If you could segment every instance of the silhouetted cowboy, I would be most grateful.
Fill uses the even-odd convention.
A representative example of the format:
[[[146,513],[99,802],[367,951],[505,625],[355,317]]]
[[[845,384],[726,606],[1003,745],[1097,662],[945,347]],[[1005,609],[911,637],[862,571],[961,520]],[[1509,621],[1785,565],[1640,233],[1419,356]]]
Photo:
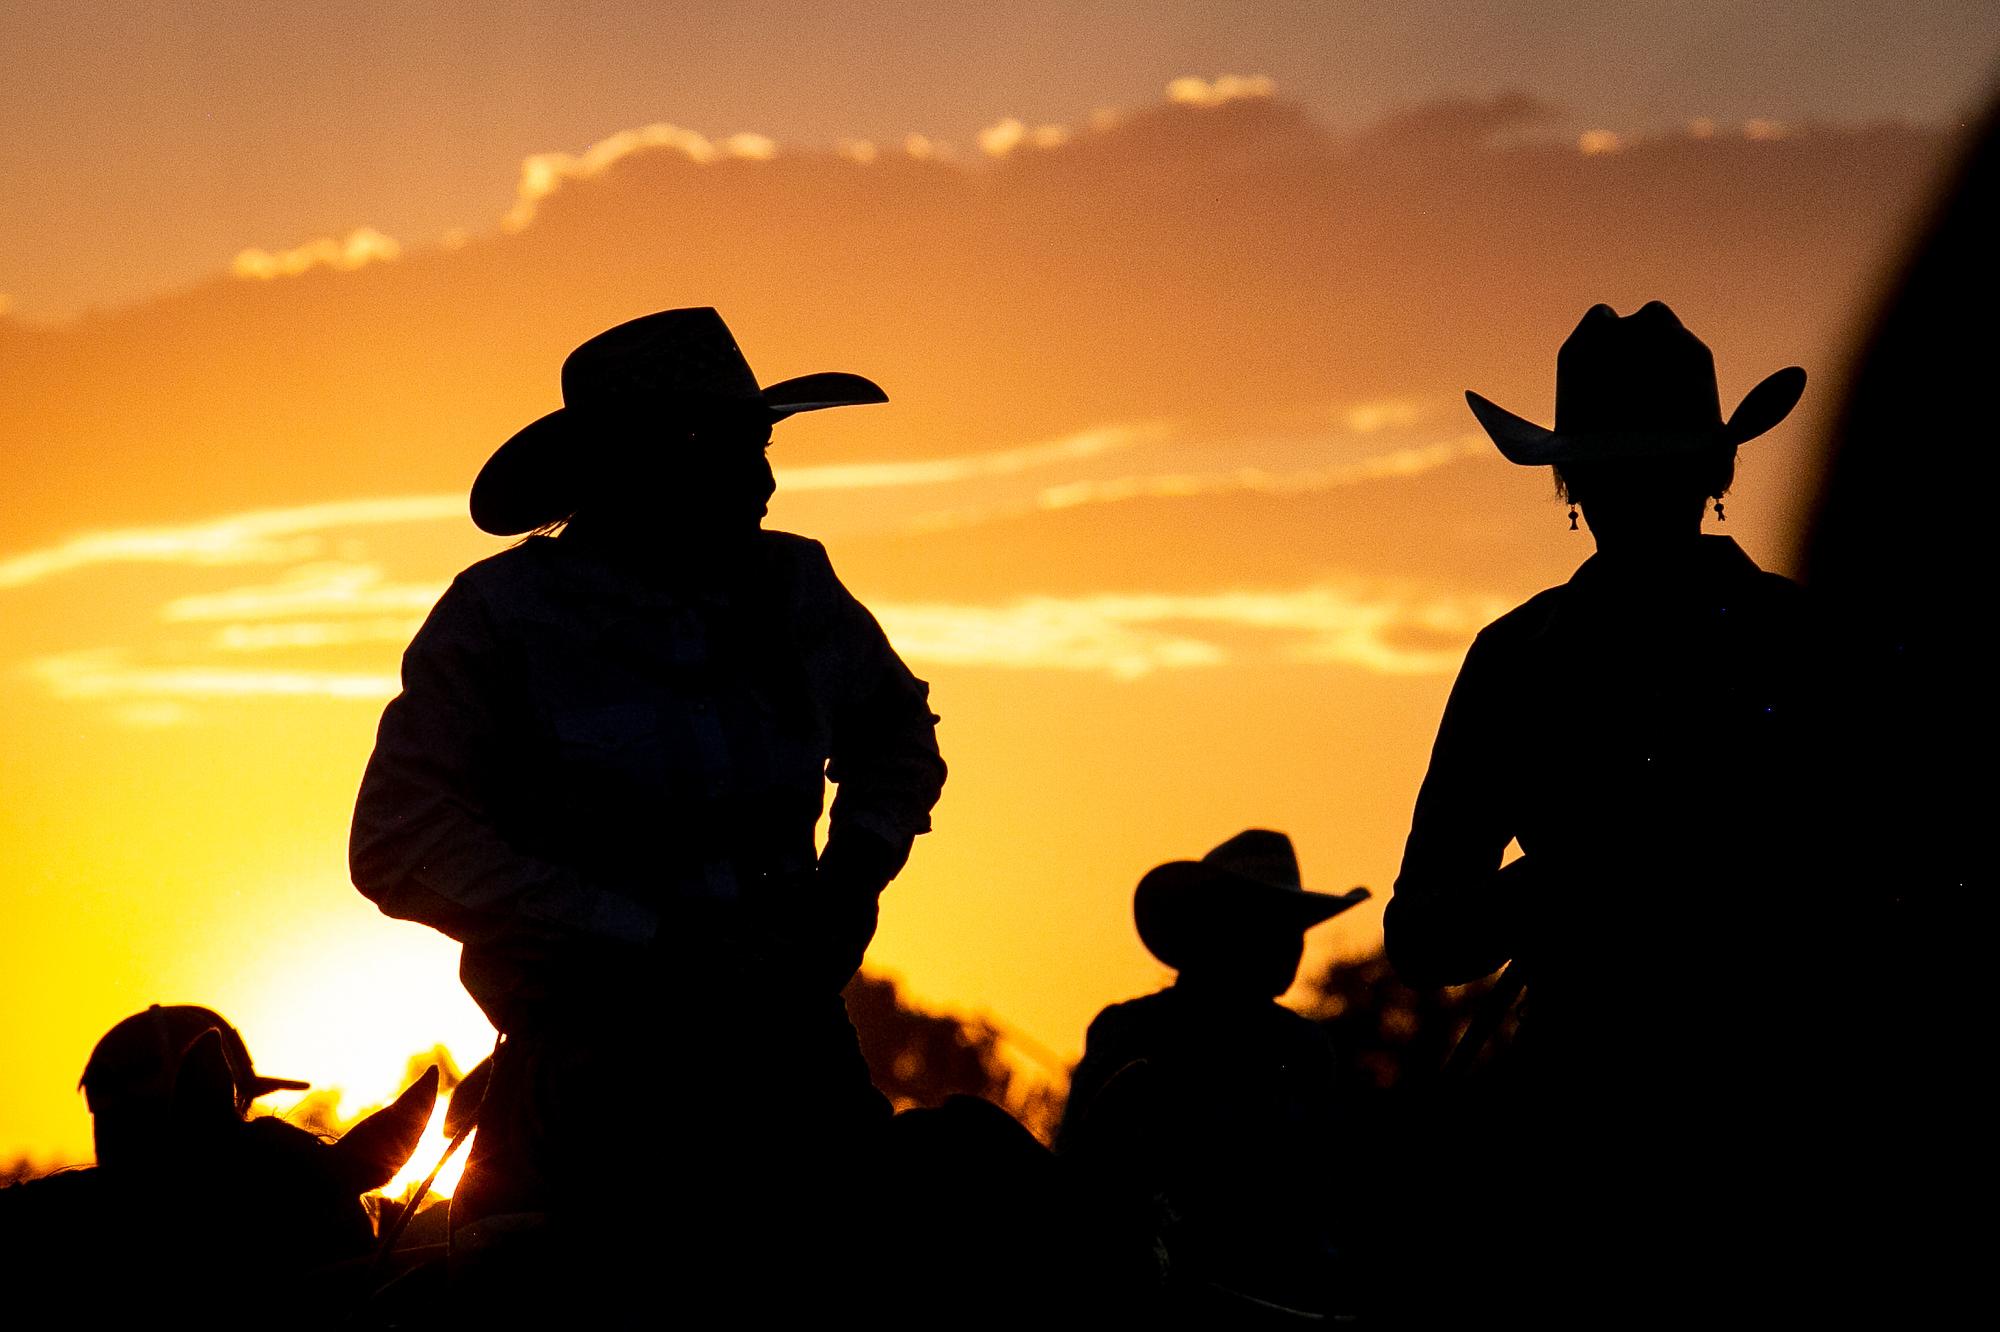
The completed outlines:
[[[1330,1171],[1337,1122],[1332,1051],[1320,1026],[1274,1002],[1295,980],[1306,931],[1367,897],[1365,888],[1339,896],[1305,891],[1290,840],[1278,832],[1249,829],[1194,861],[1172,861],[1147,872],[1133,894],[1140,939],[1179,976],[1167,989],[1103,1009],[1088,1029],[1085,1052],[1075,1071],[1056,1148],[1138,1204],[1158,1198],[1169,1214],[1166,1243],[1178,1300],[1195,1299],[1206,1284],[1300,1309],[1326,1313],[1331,1291],[1333,1219],[1316,1191]]]
[[[1417,985],[1472,981],[1512,958],[1528,979],[1521,1040],[1524,1128],[1505,1147],[1520,1194],[1550,1204],[1554,1237],[1587,1246],[1539,1268],[1549,1285],[1579,1297],[1612,1270],[1634,1280],[1625,1314],[1667,1297],[1647,1282],[1674,1268],[1673,1293],[1704,1288],[1694,1274],[1755,1262],[1732,1224],[1790,1207],[1796,1171],[1773,1172],[1817,1112],[1810,1094],[1826,1021],[1800,1007],[1801,985],[1830,964],[1828,923],[1844,914],[1823,873],[1829,834],[1822,782],[1824,650],[1798,587],[1757,567],[1732,540],[1699,532],[1710,500],[1720,520],[1738,446],[1777,425],[1801,397],[1806,375],[1794,366],[1767,377],[1723,420],[1710,350],[1657,301],[1623,319],[1601,304],[1586,314],[1558,354],[1556,429],[1543,429],[1468,393],[1473,411],[1510,462],[1554,466],[1559,490],[1586,521],[1599,549],[1566,584],[1544,592],[1481,631],[1467,656],[1442,720],[1385,924],[1391,959]],[[1510,841],[1524,854],[1501,869]]]
[[[404,656],[404,692],[387,707],[354,815],[351,862],[356,885],[390,914],[427,923],[464,942],[463,981],[504,1036],[457,1208],[465,1213],[539,1211],[571,1220],[623,1204],[628,1244],[663,1243],[649,1212],[678,1219],[685,1268],[700,1276],[705,1252],[740,1254],[824,1205],[821,1166],[853,1156],[853,1140],[889,1114],[870,1084],[839,996],[874,931],[877,895],[901,867],[945,779],[924,684],[912,675],[812,540],[759,528],[775,482],[765,454],[773,423],[797,412],[886,400],[875,384],[852,374],[816,374],[761,388],[716,311],[685,308],[634,319],[584,342],[563,363],[563,408],[524,428],[489,459],[471,490],[473,520],[493,534],[538,533],[461,573]],[[824,852],[814,853],[826,779],[838,783]]]

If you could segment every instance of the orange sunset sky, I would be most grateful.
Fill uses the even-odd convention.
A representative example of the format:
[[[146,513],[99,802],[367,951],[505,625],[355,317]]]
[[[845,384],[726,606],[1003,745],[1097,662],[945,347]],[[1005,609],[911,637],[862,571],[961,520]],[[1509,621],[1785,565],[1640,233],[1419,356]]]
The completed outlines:
[[[993,1018],[1067,1059],[1095,1010],[1165,979],[1131,932],[1129,892],[1143,870],[1259,824],[1293,834],[1310,887],[1373,886],[1377,900],[1313,935],[1316,958],[1371,950],[1442,700],[1473,632],[1586,557],[1542,473],[1508,467],[1474,430],[1464,388],[1547,422],[1556,347],[1587,305],[1665,299],[1715,348],[1726,411],[1762,375],[1797,362],[1814,376],[1799,413],[1746,450],[1724,528],[1767,566],[1785,569],[1848,345],[1988,87],[2000,22],[1991,4],[1784,4],[1360,4],[755,4],[690,15],[659,4],[183,5],[137,22],[129,5],[19,3],[0,22],[0,445],[10,489],[0,554],[0,1159],[87,1160],[90,1125],[74,1082],[97,1035],[146,1002],[207,1002],[239,1022],[262,1069],[342,1088],[348,1113],[387,1097],[410,1054],[442,1041],[467,1065],[491,1044],[442,936],[379,916],[345,878],[350,805],[402,647],[454,570],[501,547],[469,524],[463,494],[493,446],[557,403],[562,355],[608,324],[670,305],[718,305],[764,382],[827,368],[869,374],[892,402],[781,424],[771,525],[816,535],[932,692],[952,775],[930,834],[888,896],[871,960],[929,1005]]]

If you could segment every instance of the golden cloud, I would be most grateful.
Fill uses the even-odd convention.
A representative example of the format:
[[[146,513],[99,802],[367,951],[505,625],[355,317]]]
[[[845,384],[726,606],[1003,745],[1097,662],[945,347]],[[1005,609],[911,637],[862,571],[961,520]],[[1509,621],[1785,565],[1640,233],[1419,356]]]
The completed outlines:
[[[238,669],[203,665],[132,665],[121,650],[93,649],[44,657],[31,662],[27,670],[59,698],[92,700],[123,699],[161,700],[272,697],[350,699],[385,699],[400,691],[397,673],[331,671]],[[128,719],[135,715],[130,708],[115,714]],[[161,724],[164,715],[155,713],[151,724]]]
[[[982,152],[993,157],[1005,157],[1026,138],[1027,128],[1020,119],[1008,118],[979,131],[975,138]]]
[[[427,612],[444,590],[444,583],[396,584],[386,582],[381,568],[373,565],[328,562],[304,565],[290,570],[275,583],[178,598],[162,608],[160,616],[166,622],[245,620],[332,614],[380,614],[393,611]]]
[[[313,558],[320,551],[320,538],[327,532],[346,528],[464,519],[466,500],[459,493],[386,497],[244,512],[195,524],[85,532],[56,545],[0,559],[0,590],[30,585],[55,576],[104,565],[128,563],[164,563],[212,566],[252,563],[284,563]]]
[[[241,279],[265,280],[298,275],[316,268],[351,271],[372,263],[394,260],[401,254],[401,246],[394,239],[372,228],[363,227],[352,231],[343,239],[322,237],[288,250],[273,252],[252,248],[241,251],[232,263],[232,274]]]
[[[516,202],[502,220],[503,227],[515,232],[532,222],[540,202],[570,180],[593,177],[631,154],[651,149],[676,150],[691,161],[703,164],[726,158],[768,161],[779,151],[774,140],[760,134],[740,133],[716,142],[696,132],[664,122],[621,131],[591,145],[580,154],[557,152],[532,155],[523,161]]]
[[[1209,594],[1113,594],[1064,598],[1036,597],[998,607],[890,602],[872,608],[902,655],[914,662],[997,668],[1099,672],[1130,681],[1156,672],[1226,665],[1241,654],[1217,638],[1252,631],[1290,638],[1275,655],[1284,660],[1346,665],[1390,675],[1451,673],[1477,630],[1507,608],[1504,601],[1487,597],[1438,595],[1401,584],[1326,583],[1288,590],[1238,590]]]
[[[1271,98],[1276,92],[1275,81],[1267,75],[1242,76],[1225,73],[1211,82],[1196,76],[1185,76],[1174,79],[1166,86],[1166,96],[1170,102],[1204,108],[1210,108],[1238,100]]]
[[[1401,449],[1349,463],[1292,472],[1274,472],[1260,468],[1240,468],[1214,472],[1131,476],[1106,480],[1084,480],[1047,488],[1038,496],[1038,506],[1047,510],[1149,497],[1182,497],[1243,491],[1277,494],[1293,494],[1338,488],[1381,478],[1417,475],[1466,457],[1483,454],[1491,447],[1484,437],[1467,435],[1448,442]]]
[[[454,494],[404,496],[247,512],[184,526],[89,533],[0,562],[0,587],[21,586],[95,566],[140,562],[212,566],[286,564],[269,581],[176,597],[157,607],[159,624],[213,626],[206,638],[61,653],[27,662],[27,673],[58,699],[106,702],[112,719],[133,726],[167,726],[187,719],[192,701],[259,698],[382,699],[396,692],[391,648],[407,642],[443,589],[443,579],[398,581],[376,563],[324,557],[328,548],[357,549],[345,532],[376,525],[464,520],[463,499]],[[1204,595],[1112,594],[1030,599],[1008,604],[892,603],[875,609],[911,661],[994,669],[1080,671],[1133,680],[1158,671],[1221,667],[1247,654],[1349,666],[1392,675],[1452,670],[1470,634],[1500,608],[1478,598],[1448,597],[1391,585],[1335,582],[1300,589],[1238,590]],[[1164,422],[1112,424],[1009,449],[931,459],[799,467],[781,472],[781,485],[799,491],[838,491],[969,483],[1102,458],[1173,435]],[[1029,507],[1062,508],[1147,495],[1194,495],[1243,489],[1294,492],[1424,472],[1486,446],[1470,436],[1292,474],[1250,469],[1070,482],[1041,488]],[[382,669],[314,669],[311,665],[257,666],[246,656],[382,648]],[[1345,412],[1357,434],[1407,424],[1426,410],[1420,402],[1392,399],[1354,405]]]
[[[779,469],[776,474],[781,491],[812,491],[902,487],[939,484],[1015,474],[1039,467],[1094,458],[1167,437],[1169,431],[1163,423],[1143,423],[1134,425],[1097,427],[1054,440],[1013,449],[932,459],[807,466]]]
[[[346,529],[413,523],[458,522],[467,519],[466,500],[460,493],[394,496],[244,512],[186,525],[103,530],[79,534],[57,545],[0,558],[0,590],[32,585],[52,577],[112,564],[161,563],[207,566],[292,563],[317,558],[329,533]],[[795,467],[778,470],[779,485],[788,490],[811,491],[916,486],[1014,474],[1033,468],[1095,457],[1165,437],[1168,428],[1156,422],[1097,427],[1020,448],[937,459]]]
[[[1403,429],[1412,426],[1429,414],[1430,405],[1414,399],[1398,398],[1372,401],[1349,406],[1342,415],[1343,424],[1355,434],[1373,434],[1388,429]]]
[[[1578,151],[1584,155],[1593,156],[1615,154],[1627,146],[1624,137],[1614,131],[1606,129],[1592,129],[1580,134],[1578,141]]]
[[[1045,150],[1059,147],[1071,140],[1072,132],[1068,127],[1058,124],[1045,124],[1031,129],[1018,119],[1009,118],[978,132],[976,138],[981,151],[990,157],[1004,158],[1024,143],[1036,148]]]
[[[1143,613],[1135,615],[1136,599],[1105,598],[1086,601],[1032,600],[1004,607],[933,604],[887,604],[872,608],[901,655],[912,662],[1008,669],[1047,669],[1106,673],[1122,679],[1135,679],[1157,670],[1219,665],[1228,659],[1225,651],[1214,644],[1146,627]]]
[[[1240,589],[1208,594],[1133,593],[1029,598],[1002,605],[879,602],[872,609],[903,655],[913,663],[978,668],[1099,673],[1130,681],[1161,671],[1220,667],[1256,654],[1278,660],[1349,666],[1387,675],[1444,674],[1455,670],[1474,632],[1506,608],[1504,601],[1488,597],[1442,594],[1410,585],[1358,581],[1321,583],[1297,589]],[[191,701],[259,698],[378,700],[393,696],[400,687],[396,671],[277,669],[188,661],[138,662],[126,648],[101,648],[55,654],[29,661],[26,671],[58,699],[118,702],[113,718],[137,726],[171,725],[191,715],[175,706]],[[209,646],[229,653],[407,643],[420,616],[330,621],[228,623]],[[226,609],[285,617],[307,603],[287,584],[179,606],[167,619],[207,618]],[[1242,640],[1246,634],[1279,637],[1276,647]],[[335,610],[369,603],[362,596],[332,605]]]
[[[406,644],[415,634],[424,619],[419,615],[346,621],[230,623],[217,630],[212,646],[226,652],[249,652],[298,650],[380,643]]]

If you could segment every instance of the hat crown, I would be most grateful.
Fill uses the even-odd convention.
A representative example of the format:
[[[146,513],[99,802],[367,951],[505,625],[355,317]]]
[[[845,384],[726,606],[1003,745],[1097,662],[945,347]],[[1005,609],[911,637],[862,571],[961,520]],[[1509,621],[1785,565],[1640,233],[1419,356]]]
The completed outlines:
[[[171,1093],[183,1054],[207,1031],[215,1030],[223,1057],[237,1090],[239,1108],[246,1108],[253,1097],[278,1089],[303,1089],[310,1084],[294,1080],[263,1077],[256,1073],[241,1033],[216,1011],[199,1005],[154,1005],[115,1024],[95,1045],[79,1082],[94,1113],[105,1105],[126,1101],[158,1100]]]
[[[217,1012],[197,1005],[152,1005],[145,1011],[120,1020],[96,1043],[79,1083],[93,1100],[128,1094],[156,1094],[170,1090],[174,1073],[186,1049],[208,1029],[217,1031],[224,1057],[239,1082],[250,1075],[249,1055],[239,1032]]]
[[[755,376],[718,311],[711,306],[663,311],[633,319],[593,336],[570,353],[561,369],[562,394],[566,408],[621,411],[657,407],[664,402],[706,399],[721,402],[761,403],[763,397]]]
[[[1263,829],[1250,829],[1233,836],[1204,855],[1202,864],[1239,876],[1294,891],[1303,891],[1299,865],[1291,840],[1284,833]]]
[[[1557,353],[1555,432],[1564,435],[1629,431],[1717,431],[1723,425],[1712,351],[1663,303],[1654,300],[1630,316],[1620,317],[1609,305],[1599,304],[1588,310]]]

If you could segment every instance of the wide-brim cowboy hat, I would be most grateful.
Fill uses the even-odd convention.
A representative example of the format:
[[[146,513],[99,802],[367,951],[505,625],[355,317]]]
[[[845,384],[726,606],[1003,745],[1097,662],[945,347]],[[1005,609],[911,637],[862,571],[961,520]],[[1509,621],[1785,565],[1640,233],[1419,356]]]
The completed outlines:
[[[566,357],[560,374],[564,405],[523,428],[499,447],[483,466],[472,486],[470,505],[474,523],[494,535],[519,535],[567,516],[575,507],[580,484],[623,451],[664,443],[666,425],[702,417],[735,417],[767,424],[801,412],[888,401],[883,389],[859,374],[820,372],[761,387],[721,316],[711,307],[662,311],[620,324],[587,340]]]
[[[1233,836],[1197,860],[1175,860],[1156,867],[1145,874],[1134,892],[1134,917],[1141,940],[1154,955],[1169,966],[1179,970],[1218,926],[1254,922],[1302,932],[1368,899],[1369,889],[1358,887],[1340,895],[1304,890],[1295,851],[1286,834],[1255,828]]]
[[[1558,352],[1555,429],[1539,426],[1468,390],[1465,396],[1476,418],[1509,462],[1530,466],[1661,455],[1739,445],[1772,429],[1792,411],[1804,391],[1807,373],[1797,365],[1776,371],[1753,387],[1727,419],[1722,418],[1712,352],[1664,303],[1655,301],[1623,319],[1608,305],[1592,306]]]

